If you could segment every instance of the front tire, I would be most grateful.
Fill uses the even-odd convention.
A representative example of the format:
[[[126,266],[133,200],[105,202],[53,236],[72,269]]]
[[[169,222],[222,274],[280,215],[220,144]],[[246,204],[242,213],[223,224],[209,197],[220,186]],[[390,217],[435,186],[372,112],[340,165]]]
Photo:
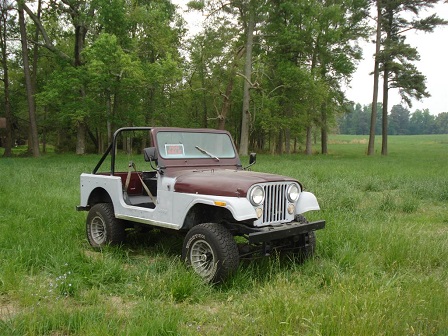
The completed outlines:
[[[95,248],[100,248],[105,246],[118,244],[124,241],[125,235],[125,227],[122,221],[115,217],[112,203],[98,203],[91,208],[88,214],[86,224],[86,232],[87,238],[91,246]]]
[[[187,234],[184,240],[182,251],[182,258],[185,262],[187,266],[189,266],[205,281],[211,283],[217,283],[222,282],[234,274],[238,267],[239,261],[239,255],[237,245],[231,233],[221,224],[209,223],[204,223],[193,227]]]

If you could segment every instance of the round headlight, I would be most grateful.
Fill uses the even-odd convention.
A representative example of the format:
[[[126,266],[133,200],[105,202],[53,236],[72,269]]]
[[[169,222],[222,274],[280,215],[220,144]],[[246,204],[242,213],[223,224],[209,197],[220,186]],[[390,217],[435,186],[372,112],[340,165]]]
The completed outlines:
[[[249,197],[250,202],[255,206],[257,206],[263,203],[265,195],[263,188],[259,186],[255,186],[251,191]]]
[[[300,188],[296,184],[292,184],[288,186],[287,193],[288,200],[293,203],[296,202],[299,196],[300,192]]]

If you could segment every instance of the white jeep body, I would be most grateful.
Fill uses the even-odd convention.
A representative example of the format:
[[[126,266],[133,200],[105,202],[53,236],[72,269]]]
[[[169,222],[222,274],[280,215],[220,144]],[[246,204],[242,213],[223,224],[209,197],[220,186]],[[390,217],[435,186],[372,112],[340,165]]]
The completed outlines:
[[[126,203],[123,196],[123,190],[122,179],[118,176],[103,175],[83,173],[80,178],[81,190],[81,199],[80,206],[87,208],[89,205],[89,197],[99,189],[104,190],[111,198],[115,212],[117,218],[160,227],[179,230],[183,227],[187,213],[197,204],[202,204],[213,207],[223,207],[229,210],[235,220],[239,222],[249,220],[253,220],[254,226],[259,227],[270,225],[267,223],[263,223],[257,216],[256,211],[257,207],[253,206],[247,198],[218,196],[175,192],[174,187],[176,180],[175,178],[161,176],[157,173],[157,199],[155,208],[146,208]],[[285,221],[290,222],[294,220],[295,215],[303,214],[312,210],[320,210],[316,197],[312,193],[308,192],[302,191],[295,205],[295,213],[288,216]],[[142,196],[147,197],[149,201],[149,196]]]

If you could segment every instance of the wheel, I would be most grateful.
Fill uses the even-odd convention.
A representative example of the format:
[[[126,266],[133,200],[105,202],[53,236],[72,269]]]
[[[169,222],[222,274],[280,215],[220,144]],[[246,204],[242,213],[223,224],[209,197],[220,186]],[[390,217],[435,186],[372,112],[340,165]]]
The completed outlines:
[[[210,223],[204,223],[193,227],[187,234],[184,240],[182,251],[182,258],[188,266],[189,266],[205,281],[211,283],[217,283],[222,282],[236,272],[239,262],[239,255],[237,245],[232,235],[225,227],[220,224]]]
[[[100,248],[106,245],[111,245],[118,244],[124,241],[125,235],[125,227],[122,221],[116,218],[114,214],[113,205],[110,203],[98,203],[91,208],[88,214],[86,224],[86,230],[87,238],[91,246],[95,248]]]

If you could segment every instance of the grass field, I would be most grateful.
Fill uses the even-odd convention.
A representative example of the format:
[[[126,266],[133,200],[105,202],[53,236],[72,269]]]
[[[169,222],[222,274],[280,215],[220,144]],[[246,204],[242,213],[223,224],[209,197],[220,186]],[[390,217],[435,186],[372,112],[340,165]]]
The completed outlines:
[[[0,159],[0,335],[323,335],[448,335],[448,135],[389,137],[389,156],[365,157],[367,137],[331,136],[328,154],[309,157],[301,155],[269,156],[260,154],[254,170],[295,176],[318,197],[322,211],[309,214],[308,219],[326,219],[327,227],[317,233],[317,250],[314,258],[301,265],[285,259],[273,257],[242,263],[237,275],[224,285],[213,287],[202,283],[179,261],[182,239],[174,235],[152,233],[133,237],[125,245],[94,252],[87,243],[84,231],[86,213],[74,211],[79,201],[79,173],[92,170],[98,159],[97,155],[82,156],[50,154],[37,159],[27,158]]]

